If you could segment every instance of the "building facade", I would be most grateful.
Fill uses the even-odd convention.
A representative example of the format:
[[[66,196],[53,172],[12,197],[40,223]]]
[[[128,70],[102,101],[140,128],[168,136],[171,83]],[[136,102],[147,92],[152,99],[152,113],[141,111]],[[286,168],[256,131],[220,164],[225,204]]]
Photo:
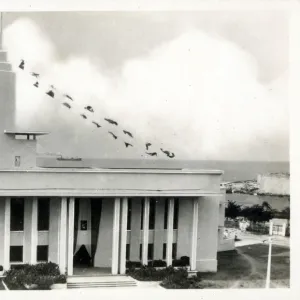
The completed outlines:
[[[220,188],[222,170],[199,170],[191,168],[181,168],[177,165],[159,169],[150,164],[137,162],[127,166],[126,162],[120,161],[116,163],[119,167],[110,168],[108,162],[101,167],[86,166],[83,159],[41,158],[36,155],[37,138],[48,133],[34,130],[23,130],[15,126],[15,75],[7,59],[5,51],[0,51],[0,243],[0,263],[7,271],[14,264],[34,263],[50,261],[58,264],[62,273],[73,275],[83,266],[101,272],[113,274],[125,274],[127,261],[139,261],[145,264],[153,260],[164,260],[170,266],[174,259],[184,256],[189,256],[191,270],[206,271],[217,271],[217,253],[223,219],[225,194]]]

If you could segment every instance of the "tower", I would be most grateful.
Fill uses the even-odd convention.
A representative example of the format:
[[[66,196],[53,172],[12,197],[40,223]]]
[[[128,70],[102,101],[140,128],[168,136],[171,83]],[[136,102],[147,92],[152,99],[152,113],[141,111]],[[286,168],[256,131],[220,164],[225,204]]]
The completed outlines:
[[[2,49],[2,14],[1,12],[0,23],[0,169],[14,169],[19,168],[24,169],[36,167],[36,136],[46,134],[45,132],[22,130],[16,130],[15,122],[16,100],[16,76],[12,69],[11,65],[7,59],[7,52]]]

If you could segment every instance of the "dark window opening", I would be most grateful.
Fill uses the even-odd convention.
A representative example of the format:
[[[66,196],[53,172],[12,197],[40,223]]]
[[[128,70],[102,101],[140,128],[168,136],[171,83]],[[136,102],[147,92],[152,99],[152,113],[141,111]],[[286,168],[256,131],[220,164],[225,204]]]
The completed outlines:
[[[142,258],[142,244],[140,244],[140,249],[139,253],[140,251],[139,256],[140,261]]]
[[[130,244],[126,244],[126,260],[129,261],[130,259]]]
[[[174,205],[174,218],[173,229],[178,229],[178,224],[179,208],[179,199],[177,198],[175,198]]]
[[[172,259],[176,259],[177,255],[177,243],[173,243],[172,246]],[[163,245],[163,259],[166,259],[167,248],[167,244],[165,242]]]
[[[23,246],[10,246],[10,262],[23,262]]]
[[[132,208],[132,199],[128,199],[128,208],[127,223],[127,230],[131,230],[131,224]]]
[[[38,245],[37,248],[37,261],[39,262],[44,261],[48,261],[48,245]]]
[[[152,198],[150,199],[150,203],[149,220],[149,228],[150,230],[154,230],[155,222],[155,212],[156,200],[158,199],[154,198]]]
[[[153,244],[148,244],[148,260],[153,260],[154,254],[154,244],[152,243]]]
[[[39,198],[38,201],[38,231],[48,231],[49,229],[50,211],[50,199],[48,198]]]
[[[167,229],[168,217],[168,206],[169,208],[168,202],[169,202],[167,198],[165,201],[164,217],[164,229]]]
[[[11,201],[11,211],[10,230],[13,231],[23,231],[24,229],[24,198],[12,198]]]

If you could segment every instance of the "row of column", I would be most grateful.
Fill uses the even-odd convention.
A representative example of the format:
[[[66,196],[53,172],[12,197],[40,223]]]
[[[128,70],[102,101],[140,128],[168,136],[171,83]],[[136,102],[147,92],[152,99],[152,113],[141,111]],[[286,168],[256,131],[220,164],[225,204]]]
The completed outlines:
[[[126,255],[127,233],[128,198],[116,198],[114,207],[113,224],[112,255],[112,274],[125,274],[126,270]],[[199,198],[192,199],[193,203],[192,225],[190,255],[190,262],[192,271],[196,269],[197,249],[198,223]],[[143,219],[142,242],[142,264],[147,266],[148,262],[149,227],[150,200],[148,196],[144,200],[143,213],[144,217]],[[168,205],[167,234],[166,261],[168,266],[172,265],[173,236],[174,210],[174,198],[168,198]],[[138,236],[139,238],[140,229],[137,225]],[[163,207],[162,207],[162,212],[157,210],[159,214],[164,212]],[[134,230],[133,226],[130,230]]]
[[[61,271],[64,273],[66,269],[67,246],[66,239],[67,232],[71,227],[67,226],[67,198],[63,198],[59,199],[55,199],[57,203],[51,202],[50,213],[50,217],[55,217],[57,222],[51,222],[49,230],[48,244],[49,254],[49,259],[54,262],[58,263]],[[36,264],[37,260],[38,232],[38,197],[31,197],[29,198],[25,198],[24,207],[24,214],[23,247],[23,263]],[[0,239],[3,243],[0,247],[0,265],[2,263],[4,270],[10,270],[10,257],[11,235],[10,227],[11,219],[11,199],[6,196],[5,201],[1,201],[0,206],[0,226],[2,227]],[[58,209],[55,213],[51,213],[54,209]]]

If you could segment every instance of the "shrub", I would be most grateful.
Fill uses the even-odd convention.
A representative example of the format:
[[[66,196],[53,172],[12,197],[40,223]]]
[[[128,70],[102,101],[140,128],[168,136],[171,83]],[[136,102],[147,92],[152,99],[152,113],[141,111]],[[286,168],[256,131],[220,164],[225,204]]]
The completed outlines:
[[[5,273],[6,276],[5,281],[11,289],[26,289],[24,285],[30,285],[37,284],[37,289],[49,289],[52,284],[57,283],[66,283],[66,276],[60,274],[59,268],[57,264],[51,263],[42,263],[35,265],[31,265],[27,264],[15,266]]]
[[[188,267],[190,264],[190,258],[187,256],[183,256],[179,259],[181,260],[187,263],[186,264]]]
[[[0,265],[0,272],[3,271],[3,267],[4,266]]]
[[[187,261],[185,260],[180,259],[178,260],[173,260],[172,265],[174,267],[187,267],[189,265]]]
[[[155,268],[156,267],[167,267],[167,263],[165,261],[161,260],[154,260],[151,262],[149,262],[148,266],[151,266]]]
[[[173,268],[174,267],[167,267],[163,269],[158,270],[152,267],[146,266],[144,266],[140,269],[132,269],[127,271],[127,274],[136,279],[142,281],[160,281],[162,280],[170,274],[171,274],[178,271]]]
[[[127,261],[126,264],[126,269],[130,269],[141,268],[142,266],[141,262],[139,261]]]

